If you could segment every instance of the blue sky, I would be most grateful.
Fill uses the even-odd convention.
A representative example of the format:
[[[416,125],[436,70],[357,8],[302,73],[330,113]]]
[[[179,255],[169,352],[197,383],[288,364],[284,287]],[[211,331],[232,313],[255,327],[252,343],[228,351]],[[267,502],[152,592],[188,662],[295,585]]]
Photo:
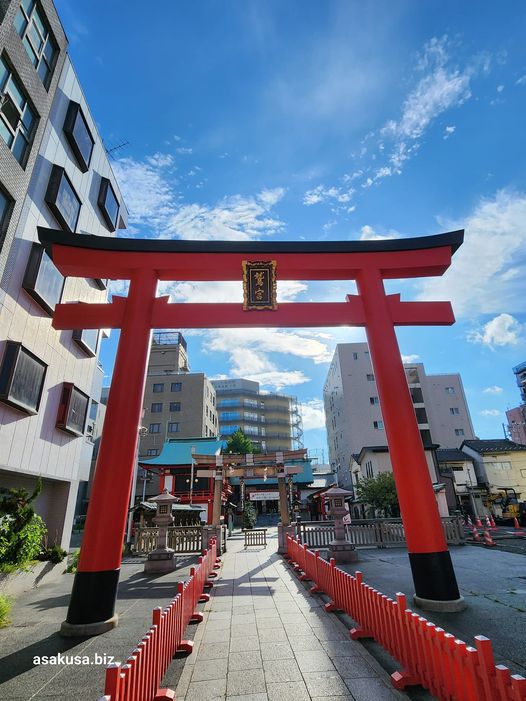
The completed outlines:
[[[427,235],[465,227],[466,240],[444,278],[389,283],[389,291],[401,291],[404,299],[450,299],[458,320],[454,327],[402,329],[398,333],[402,354],[425,363],[427,373],[461,372],[476,432],[481,438],[501,437],[506,408],[520,403],[511,367],[526,359],[525,269],[526,217],[525,145],[526,83],[526,13],[523,3],[449,2],[443,0],[379,2],[291,0],[244,0],[147,3],[135,1],[57,0],[56,4],[70,42],[70,54],[107,147],[130,141],[115,154],[114,168],[130,212],[129,236],[261,240],[344,240]],[[213,376],[242,376],[260,380],[266,389],[297,395],[304,407],[305,447],[325,447],[321,398],[328,365],[336,343],[365,340],[359,329],[187,332],[191,369]],[[354,284],[297,282],[278,286],[281,300],[343,300]],[[241,300],[240,285],[183,283],[168,286],[174,301]],[[111,373],[116,337],[114,333],[101,352],[105,368]]]

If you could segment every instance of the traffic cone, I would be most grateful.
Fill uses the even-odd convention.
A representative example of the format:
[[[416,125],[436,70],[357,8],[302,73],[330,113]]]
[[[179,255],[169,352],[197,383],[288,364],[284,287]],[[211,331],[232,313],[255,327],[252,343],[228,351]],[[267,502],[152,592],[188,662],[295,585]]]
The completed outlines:
[[[521,529],[521,526],[520,526],[517,518],[515,516],[514,521],[514,528],[517,529]]]
[[[496,526],[493,516],[490,516],[490,520],[491,526],[494,530],[496,527]]]
[[[481,539],[477,529],[474,525],[472,528],[472,536],[474,541],[477,542],[481,542]]]
[[[491,523],[488,515],[486,515],[485,518],[486,527],[489,529],[490,527],[491,529]]]
[[[483,527],[482,523],[479,516],[477,516],[475,522],[476,527],[482,529]]]
[[[483,536],[484,538],[484,546],[487,547],[491,547],[496,546],[496,544],[493,540],[488,530],[484,530]]]

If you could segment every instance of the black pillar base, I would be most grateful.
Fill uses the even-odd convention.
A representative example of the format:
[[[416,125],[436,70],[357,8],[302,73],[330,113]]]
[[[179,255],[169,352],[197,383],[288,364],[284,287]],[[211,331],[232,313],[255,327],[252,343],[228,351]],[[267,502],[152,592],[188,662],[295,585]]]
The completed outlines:
[[[465,602],[459,591],[449,551],[444,551],[433,553],[408,553],[415,587],[415,603],[426,610],[445,611],[457,611],[465,609]]]
[[[118,625],[118,617],[114,614],[120,571],[120,569],[107,571],[93,572],[77,572],[75,576],[66,621],[62,624],[61,633],[67,636],[87,636],[100,634]]]

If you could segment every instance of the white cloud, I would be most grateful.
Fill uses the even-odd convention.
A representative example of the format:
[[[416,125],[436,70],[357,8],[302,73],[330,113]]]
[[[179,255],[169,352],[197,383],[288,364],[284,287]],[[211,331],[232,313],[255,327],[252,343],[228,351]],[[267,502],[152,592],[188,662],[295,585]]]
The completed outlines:
[[[185,281],[183,282],[160,282],[159,287],[159,294],[165,295],[169,294],[175,302],[208,303],[212,302],[219,303],[243,303],[243,291],[241,282],[231,281],[206,281],[199,282]],[[284,302],[291,301],[308,289],[304,282],[296,281],[283,281],[277,280],[277,302]]]
[[[193,153],[193,149],[190,147],[178,147],[176,150],[177,153],[183,155],[188,155]]]
[[[419,299],[435,300],[452,300],[456,316],[467,316],[479,314],[499,314],[504,307],[510,314],[524,312],[524,267],[526,260],[526,194],[503,190],[490,199],[483,199],[467,217],[460,221],[438,220],[444,231],[465,228],[465,241],[455,254],[450,268],[442,277],[426,279],[420,283]]]
[[[504,85],[500,84],[502,85],[498,85],[496,89],[497,93],[502,93],[504,89]]]
[[[173,158],[166,154],[157,153],[141,162],[130,158],[119,159],[114,165],[115,173],[128,208],[130,225],[143,228],[147,237],[176,237],[184,239],[215,240],[250,240],[264,237],[281,231],[284,223],[271,214],[271,208],[284,196],[284,188],[265,189],[254,196],[233,195],[222,199],[214,205],[194,203],[181,204],[180,195],[176,189],[178,183],[166,172],[165,167],[173,164]]]
[[[493,394],[500,394],[503,392],[503,388],[499,386],[495,385],[487,387],[483,391],[484,393]]]
[[[455,126],[445,126],[443,138],[445,141],[447,139],[455,132],[456,128]]]
[[[526,74],[522,76],[516,81],[517,86],[518,85],[525,85],[526,83]]]
[[[496,409],[486,409],[479,411],[480,416],[492,417],[496,417],[501,415],[500,411]]]
[[[498,346],[517,345],[524,331],[523,326],[512,316],[506,313],[502,313],[485,324],[482,329],[472,332],[468,336],[468,340],[475,343],[480,343],[486,345],[491,348]]]
[[[303,430],[309,430],[325,428],[325,415],[323,401],[320,399],[312,399],[301,403],[300,408],[300,413],[302,417],[303,425]]]
[[[355,188],[343,188],[334,186],[330,187],[326,187],[322,185],[318,185],[318,186],[305,192],[303,199],[303,204],[309,206],[324,202],[343,204],[348,203],[352,198],[355,192]]]
[[[403,363],[414,363],[420,360],[420,356],[417,354],[402,355],[401,357]]]
[[[378,233],[369,225],[363,225],[360,231],[360,240],[364,241],[383,240],[387,240],[399,237],[399,233],[394,231],[383,234]]]

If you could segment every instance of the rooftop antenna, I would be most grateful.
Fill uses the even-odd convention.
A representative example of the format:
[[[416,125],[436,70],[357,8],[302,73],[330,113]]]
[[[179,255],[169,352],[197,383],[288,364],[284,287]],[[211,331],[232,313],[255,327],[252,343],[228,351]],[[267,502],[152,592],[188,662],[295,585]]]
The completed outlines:
[[[131,143],[127,140],[126,140],[112,147],[108,148],[105,147],[106,152],[109,157],[112,158],[114,157],[113,154],[118,151],[124,148]]]

